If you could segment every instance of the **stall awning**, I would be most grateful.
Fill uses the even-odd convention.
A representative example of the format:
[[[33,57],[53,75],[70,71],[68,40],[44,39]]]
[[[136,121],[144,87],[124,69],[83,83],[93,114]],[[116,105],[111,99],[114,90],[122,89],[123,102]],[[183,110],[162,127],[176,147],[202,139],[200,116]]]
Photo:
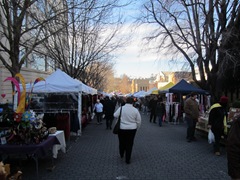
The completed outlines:
[[[170,82],[169,83],[159,89],[161,91],[167,90],[175,85],[173,84],[175,83]]]

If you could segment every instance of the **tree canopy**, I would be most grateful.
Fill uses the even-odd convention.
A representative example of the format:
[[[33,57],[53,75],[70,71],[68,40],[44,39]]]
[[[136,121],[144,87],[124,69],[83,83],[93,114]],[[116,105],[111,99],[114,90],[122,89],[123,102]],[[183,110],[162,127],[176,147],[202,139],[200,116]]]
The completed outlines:
[[[192,74],[193,80],[202,88],[210,91],[214,98],[217,99],[222,94],[230,88],[225,86],[227,85],[227,79],[232,79],[232,86],[239,88],[239,79],[237,75],[240,70],[239,67],[239,27],[240,9],[238,0],[232,0],[228,1],[222,0],[173,0],[167,1],[153,0],[149,0],[144,3],[142,12],[138,22],[142,25],[147,24],[152,26],[154,30],[145,37],[146,42],[150,43],[153,41],[157,42],[157,46],[155,47],[156,53],[160,53],[167,49],[167,52],[173,54],[173,59],[183,59],[188,65]],[[227,72],[233,72],[231,75]],[[200,78],[197,78],[197,73]]]
[[[124,41],[121,37],[117,37],[118,33],[121,28],[123,21],[121,17],[121,13],[117,10],[126,5],[120,4],[118,0],[91,0],[87,1],[83,0],[57,1],[33,0],[1,0],[0,5],[0,59],[3,64],[9,71],[13,77],[19,72],[23,66],[30,67],[34,66],[38,67],[42,65],[46,71],[50,67],[53,69],[60,68],[72,77],[80,80],[97,88],[104,85],[103,80],[106,76],[106,72],[111,71],[114,64],[112,52],[123,45]]]

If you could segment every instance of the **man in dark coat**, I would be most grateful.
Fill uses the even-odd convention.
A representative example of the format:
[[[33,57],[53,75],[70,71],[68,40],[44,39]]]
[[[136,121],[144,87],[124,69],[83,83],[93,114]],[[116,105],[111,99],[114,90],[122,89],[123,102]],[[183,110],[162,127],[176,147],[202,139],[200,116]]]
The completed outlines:
[[[195,141],[196,140],[195,135],[196,124],[198,120],[199,116],[199,111],[198,104],[196,100],[197,96],[197,93],[193,92],[189,95],[191,96],[187,99],[186,100],[184,105],[185,119],[187,123],[187,142]]]
[[[156,111],[157,101],[157,97],[155,96],[150,100],[149,104],[150,114],[150,120],[148,121],[152,122],[153,119],[153,123],[156,123]]]
[[[113,115],[115,110],[115,103],[111,100],[110,99],[107,95],[105,98],[104,107],[103,111],[104,111],[106,122],[106,129],[112,129],[112,124],[114,117]]]
[[[165,105],[162,100],[162,98],[159,98],[156,106],[156,116],[158,117],[158,121],[160,128],[162,125],[162,123],[164,115],[166,115],[166,112]]]

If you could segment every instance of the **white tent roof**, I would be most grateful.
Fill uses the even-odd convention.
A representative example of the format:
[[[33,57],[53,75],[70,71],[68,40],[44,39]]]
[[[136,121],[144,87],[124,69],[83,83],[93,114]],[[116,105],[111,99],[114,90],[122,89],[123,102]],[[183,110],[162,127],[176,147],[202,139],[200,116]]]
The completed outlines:
[[[82,92],[80,91],[90,94],[97,94],[97,90],[86,85],[81,82],[81,81],[74,79],[68,75],[64,72],[59,69],[58,69],[46,78],[45,81],[41,81],[37,83],[33,86],[33,92],[40,92],[38,93],[45,92],[49,93],[54,92]],[[27,84],[26,87],[28,93],[32,87],[30,84]]]
[[[152,94],[153,91],[158,90],[158,88],[154,87],[152,88],[146,92],[146,95],[148,95]]]
[[[147,92],[143,91],[140,91],[135,93],[134,92],[133,96],[139,98],[140,97],[144,97],[145,96]]]
[[[82,85],[81,88],[82,88],[82,92],[84,92],[88,94],[93,94],[91,95],[97,94],[97,89],[91,88],[93,87],[88,86],[80,81],[76,79],[73,79]]]

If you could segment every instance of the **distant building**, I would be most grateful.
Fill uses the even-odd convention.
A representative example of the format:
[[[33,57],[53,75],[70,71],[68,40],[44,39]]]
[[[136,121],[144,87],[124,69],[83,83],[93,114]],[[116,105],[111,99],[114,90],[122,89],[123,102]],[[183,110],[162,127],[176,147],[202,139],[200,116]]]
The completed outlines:
[[[179,81],[183,79],[187,81],[192,81],[192,73],[190,72],[178,71],[176,72],[172,72],[172,76],[171,79],[172,77],[171,82],[173,82],[175,84],[179,82]]]
[[[156,87],[159,89],[164,86],[170,82],[174,83],[174,84],[178,83],[181,79],[183,79],[189,82],[190,81],[192,81],[192,73],[190,72],[185,72],[180,71],[176,72],[161,72],[158,74],[150,78],[146,78],[142,79],[143,78],[136,79],[132,79],[132,93],[144,90],[144,91],[148,91],[150,89],[154,87]]]
[[[148,78],[143,78],[145,79],[140,78],[138,79],[132,79],[132,82],[131,87],[132,91],[131,93],[137,92],[140,91],[148,91],[149,89],[149,83],[150,79]]]

